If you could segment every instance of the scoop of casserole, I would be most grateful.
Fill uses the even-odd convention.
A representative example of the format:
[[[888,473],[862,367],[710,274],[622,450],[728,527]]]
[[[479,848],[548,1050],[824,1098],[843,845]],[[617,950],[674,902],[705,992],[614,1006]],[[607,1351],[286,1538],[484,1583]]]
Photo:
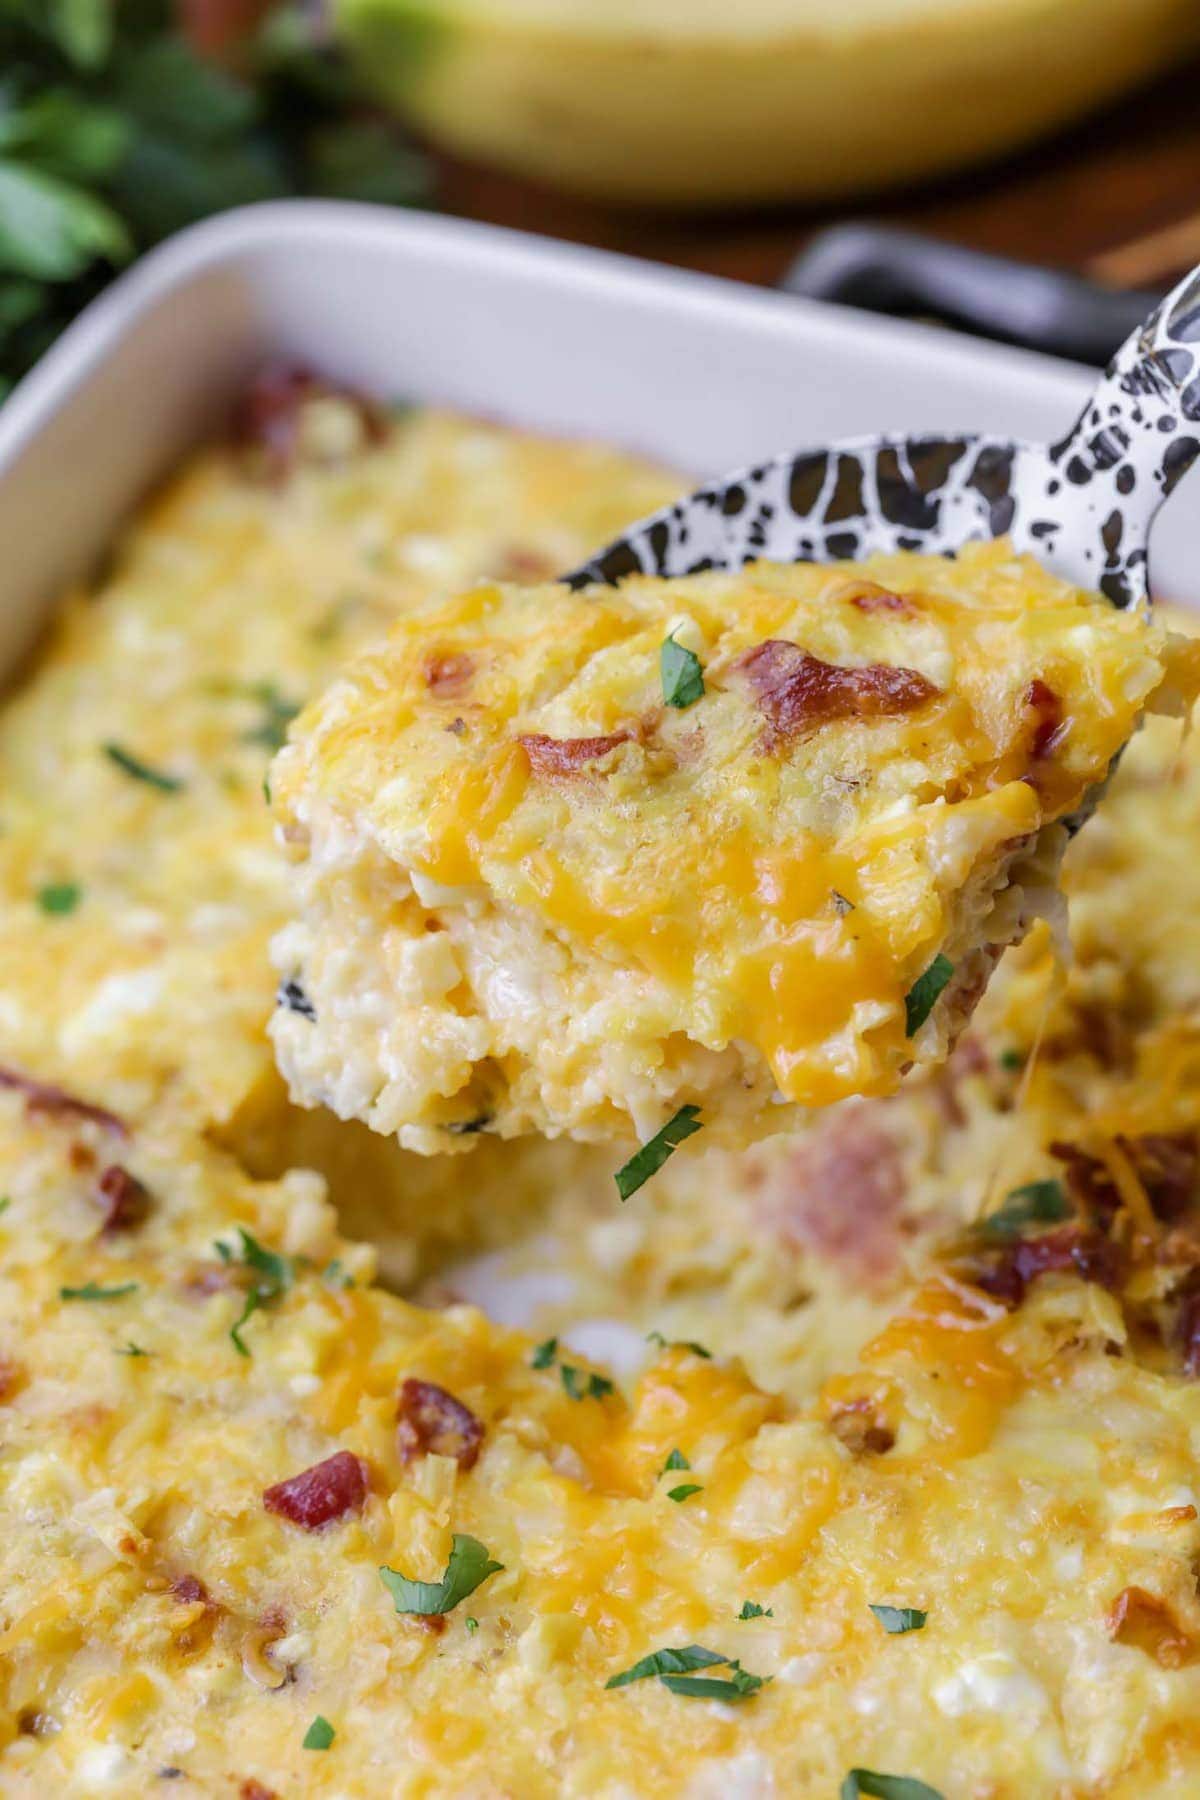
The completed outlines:
[[[647,1139],[685,1105],[721,1136],[740,1140],[795,1123],[796,1110],[894,1090],[911,1064],[945,1057],[998,957],[1050,903],[1070,819],[1087,806],[1148,703],[1177,693],[1182,655],[1163,629],[1066,584],[1001,543],[970,546],[955,560],[909,554],[833,566],[763,565],[672,580],[633,578],[616,590],[480,585],[397,627],[303,713],[271,773],[275,810],[292,861],[298,918],[274,940],[281,998],[272,1027],[277,1057],[297,1100],[364,1120],[423,1153],[470,1147],[479,1131]]]

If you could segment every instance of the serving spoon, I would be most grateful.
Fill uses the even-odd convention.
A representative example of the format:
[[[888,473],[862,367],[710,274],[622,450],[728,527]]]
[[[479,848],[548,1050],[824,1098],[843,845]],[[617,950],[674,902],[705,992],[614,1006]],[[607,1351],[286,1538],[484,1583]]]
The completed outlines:
[[[900,550],[952,554],[969,539],[1010,536],[1017,550],[1034,552],[1047,567],[1081,587],[1097,589],[1119,608],[1148,606],[1148,541],[1159,508],[1200,455],[1200,271],[1198,267],[1169,292],[1118,350],[1070,432],[1049,446],[980,434],[866,437],[790,453],[721,477],[637,523],[565,579],[570,587],[616,582],[636,572],[675,577],[711,569],[732,570],[759,559],[783,562],[835,561]]]

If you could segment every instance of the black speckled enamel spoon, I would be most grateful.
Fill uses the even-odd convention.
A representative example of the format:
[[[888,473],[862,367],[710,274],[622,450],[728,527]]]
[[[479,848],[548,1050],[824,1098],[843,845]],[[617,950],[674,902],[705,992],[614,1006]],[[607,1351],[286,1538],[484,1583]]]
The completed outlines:
[[[721,478],[642,521],[566,578],[574,587],[597,581],[612,584],[635,572],[674,576],[712,568],[733,569],[753,560],[818,561],[856,558],[878,551],[952,552],[969,539],[1004,535],[1079,586],[1099,589],[1119,608],[1146,604],[1149,529],[1160,506],[1200,454],[1200,275],[1198,268],[1169,293],[1117,352],[1072,430],[1051,446],[978,435],[864,438],[783,456]]]

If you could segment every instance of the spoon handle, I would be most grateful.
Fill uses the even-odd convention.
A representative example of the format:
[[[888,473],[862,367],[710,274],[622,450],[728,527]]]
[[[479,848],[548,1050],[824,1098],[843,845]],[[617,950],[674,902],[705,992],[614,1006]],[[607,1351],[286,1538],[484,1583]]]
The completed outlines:
[[[1118,606],[1127,606],[1146,591],[1145,566],[1150,525],[1160,506],[1200,455],[1200,267],[1171,290],[1116,352],[1080,417],[1065,438],[1050,448],[1046,506],[1067,523],[1056,547],[1060,555],[1071,552],[1070,536],[1080,534],[1080,551],[1100,534],[1106,558],[1097,585]]]

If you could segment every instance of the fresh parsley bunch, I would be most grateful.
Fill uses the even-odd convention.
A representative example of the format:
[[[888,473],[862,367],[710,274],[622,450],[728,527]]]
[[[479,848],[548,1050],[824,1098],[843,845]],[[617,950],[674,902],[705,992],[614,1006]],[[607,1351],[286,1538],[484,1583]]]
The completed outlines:
[[[310,6],[278,6],[249,47],[237,76],[200,58],[176,28],[170,0],[0,0],[0,398],[117,269],[141,251],[188,223],[235,205],[299,192],[407,204],[424,198],[424,165],[388,125],[362,110],[353,83]]]

